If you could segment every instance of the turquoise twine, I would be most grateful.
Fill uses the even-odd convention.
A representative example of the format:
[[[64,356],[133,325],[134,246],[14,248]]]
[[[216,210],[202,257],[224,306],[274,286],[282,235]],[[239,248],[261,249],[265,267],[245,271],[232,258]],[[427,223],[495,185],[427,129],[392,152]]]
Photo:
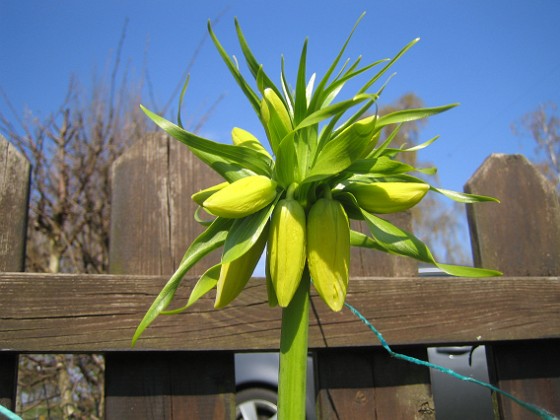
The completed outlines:
[[[399,359],[407,361],[414,364],[424,366],[444,373],[456,378],[467,382],[471,382],[489,389],[502,395],[510,399],[527,410],[539,416],[545,420],[559,420],[555,415],[539,407],[521,400],[511,394],[483,381],[478,380],[474,378],[462,375],[450,369],[406,355],[394,352],[385,340],[380,332],[355,308],[346,302],[344,305],[366,325],[377,337],[384,349],[392,356]]]
[[[22,420],[22,418],[8,409],[0,405],[0,415],[6,416],[5,417],[9,420]]]

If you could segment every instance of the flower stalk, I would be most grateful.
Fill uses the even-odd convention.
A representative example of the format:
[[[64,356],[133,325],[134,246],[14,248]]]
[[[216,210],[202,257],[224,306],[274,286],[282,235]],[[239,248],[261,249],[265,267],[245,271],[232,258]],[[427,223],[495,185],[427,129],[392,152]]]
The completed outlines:
[[[266,281],[269,305],[282,307],[282,324],[280,350],[279,420],[305,419],[305,407],[310,285],[314,287],[326,305],[333,311],[343,310],[349,286],[350,246],[357,246],[412,258],[436,266],[450,275],[476,277],[500,275],[498,271],[438,263],[422,240],[377,216],[406,210],[414,206],[429,192],[441,194],[458,202],[471,203],[497,200],[490,197],[462,193],[436,188],[415,175],[429,173],[398,160],[400,153],[414,152],[430,145],[435,139],[407,149],[391,147],[391,143],[402,124],[441,113],[457,106],[453,104],[436,107],[400,110],[381,116],[372,111],[386,84],[373,91],[372,87],[419,39],[413,40],[392,58],[362,65],[361,58],[339,65],[356,25],[322,78],[306,75],[307,40],[303,44],[294,88],[288,83],[282,62],[280,86],[274,84],[252,52],[236,20],[236,30],[242,54],[253,79],[250,83],[243,75],[238,62],[226,52],[209,24],[209,33],[220,55],[262,123],[268,144],[262,144],[256,136],[238,127],[232,129],[232,144],[219,143],[199,136],[184,129],[179,118],[177,125],[142,107],[145,112],[158,126],[184,144],[201,160],[223,177],[224,181],[195,193],[191,198],[214,219],[210,221],[194,216],[206,229],[188,248],[177,270],[156,298],[137,328],[132,341],[133,345],[149,325],[161,314],[175,314],[186,310],[200,298],[216,289],[215,309],[221,309],[235,299],[248,282],[261,255],[266,248]],[[223,248],[221,262],[207,270],[194,285],[187,303],[178,309],[168,309],[179,286],[188,271],[206,255],[217,248]],[[336,101],[348,81],[366,77],[358,91],[342,100]],[[368,235],[351,230],[349,218],[364,221],[369,230]],[[386,139],[381,138],[387,126],[397,127]]]
[[[306,389],[308,345],[309,311],[310,304],[309,291],[310,282],[309,271],[305,268],[299,286],[291,302],[287,307],[282,309],[282,319],[280,349],[279,387],[278,400],[278,419],[285,419],[304,420],[306,409]]]

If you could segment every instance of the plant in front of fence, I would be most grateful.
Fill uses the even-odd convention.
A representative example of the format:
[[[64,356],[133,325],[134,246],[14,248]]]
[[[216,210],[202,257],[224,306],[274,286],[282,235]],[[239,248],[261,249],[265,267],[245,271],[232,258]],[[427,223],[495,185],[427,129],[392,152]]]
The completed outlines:
[[[252,134],[240,128],[232,129],[233,144],[222,144],[198,136],[183,129],[180,116],[176,125],[144,108],[145,113],[166,132],[188,146],[195,155],[219,173],[226,180],[193,195],[193,200],[214,218],[208,222],[197,212],[194,217],[207,228],[188,248],[179,267],[146,313],[133,338],[133,344],[158,315],[182,312],[211,290],[216,289],[215,309],[223,308],[238,296],[250,278],[259,259],[266,248],[266,280],[269,305],[282,307],[278,417],[282,419],[303,419],[305,415],[305,388],[310,287],[313,286],[327,306],[335,312],[343,308],[349,284],[350,246],[356,246],[408,257],[435,265],[450,275],[475,277],[500,275],[497,271],[438,263],[426,245],[412,234],[384,220],[380,215],[404,211],[418,204],[428,192],[439,193],[456,201],[467,203],[496,200],[490,197],[460,193],[433,187],[418,175],[433,173],[434,169],[418,169],[399,160],[399,154],[416,151],[429,146],[436,138],[412,148],[393,148],[391,144],[402,124],[437,114],[453,108],[456,104],[398,111],[386,115],[368,114],[384,90],[386,83],[375,90],[371,87],[419,40],[413,40],[392,58],[363,65],[360,60],[340,62],[356,25],[322,78],[306,74],[307,41],[303,44],[294,89],[289,84],[282,64],[280,84],[274,84],[252,53],[237,21],[235,30],[253,82],[252,86],[224,49],[209,24],[209,32],[219,53],[255,111],[265,130],[268,144],[268,149]],[[223,247],[221,262],[207,270],[196,283],[185,306],[174,310],[167,309],[186,272],[204,256],[218,247]],[[361,87],[352,95],[336,102],[347,82],[361,80]],[[369,229],[368,235],[352,230],[348,219],[364,220]],[[380,136],[386,126],[396,127],[385,140]]]

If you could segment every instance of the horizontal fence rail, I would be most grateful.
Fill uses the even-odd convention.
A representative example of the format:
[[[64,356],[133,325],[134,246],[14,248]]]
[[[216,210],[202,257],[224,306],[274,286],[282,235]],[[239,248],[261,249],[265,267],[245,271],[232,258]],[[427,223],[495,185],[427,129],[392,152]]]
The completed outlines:
[[[350,280],[347,300],[380,330],[391,345],[438,345],[484,343],[495,341],[560,338],[560,277],[508,277],[489,279],[412,277],[408,278],[354,278]],[[0,341],[2,350],[44,352],[99,352],[120,350],[128,351],[135,328],[167,279],[160,276],[114,275],[66,275],[15,273],[1,273],[0,281]],[[269,308],[264,279],[253,279],[239,297],[229,306],[220,310],[213,310],[213,295],[204,298],[180,316],[161,316],[146,330],[136,346],[138,350],[279,350],[280,310]],[[375,336],[347,309],[335,314],[314,294],[312,300],[313,309],[310,321],[310,348],[379,346]],[[188,296],[186,287],[175,297],[178,303],[185,303]]]

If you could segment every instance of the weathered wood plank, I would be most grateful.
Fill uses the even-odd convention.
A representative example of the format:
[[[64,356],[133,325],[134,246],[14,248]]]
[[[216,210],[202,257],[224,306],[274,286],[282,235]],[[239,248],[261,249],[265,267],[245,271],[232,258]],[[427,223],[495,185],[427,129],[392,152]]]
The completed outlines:
[[[27,211],[30,175],[30,164],[4,137],[0,136],[0,214],[2,218],[0,225],[0,271],[23,271],[25,258],[25,246],[27,219]]]
[[[315,355],[315,361],[318,374],[317,379],[317,413],[320,419],[351,418],[378,419],[393,418],[415,418],[434,419],[433,401],[430,383],[429,370],[424,367],[414,366],[395,360],[388,356],[384,349],[365,345],[364,347],[339,349],[335,348],[320,349]],[[352,248],[350,275],[370,280],[369,290],[377,290],[378,283],[373,276],[408,277],[416,277],[418,270],[417,264],[414,260],[361,248]],[[404,229],[411,231],[411,216],[409,212],[385,215],[391,222]],[[407,349],[417,357],[427,360],[426,346],[415,346]],[[369,233],[365,223],[353,221],[353,229]],[[349,333],[356,333],[365,326],[357,324]],[[347,329],[345,324],[333,334],[339,334],[341,329]],[[348,346],[352,346],[350,336],[347,336]]]
[[[477,265],[496,268],[511,276],[558,276],[560,272],[560,209],[559,196],[550,183],[521,155],[492,155],[481,166],[469,181],[465,188],[469,192],[492,195],[500,198],[501,204],[469,206],[468,211],[475,261]],[[524,345],[517,343],[504,343],[488,347],[487,352],[490,369],[490,376],[494,383],[508,392],[560,415],[560,366],[556,357],[560,352],[560,339],[543,342],[534,342]],[[497,396],[498,408],[503,419],[525,419],[527,412],[506,398]],[[512,303],[512,310],[516,310],[524,302]],[[533,296],[527,296],[527,300],[537,299]],[[542,363],[548,361],[544,369]]]
[[[25,263],[25,250],[30,174],[30,163],[0,134],[0,214],[2,218],[0,225],[0,271],[23,271]],[[13,410],[15,409],[18,362],[18,354],[0,353],[0,404]]]
[[[467,192],[494,196],[500,199],[501,203],[487,203],[467,206],[467,213],[473,246],[475,265],[502,270],[506,275],[519,276],[558,276],[560,272],[560,209],[559,196],[551,185],[523,155],[506,155],[496,154],[488,158],[481,166],[465,186]]]
[[[383,334],[391,345],[465,343],[527,339],[560,338],[560,277],[471,279],[470,278],[351,278],[347,301],[359,309]],[[59,351],[66,352],[128,350],[134,329],[168,278],[159,276],[66,275],[19,273],[0,273],[0,349],[21,351]],[[235,350],[278,349],[281,310],[268,307],[263,279],[254,279],[232,305],[217,311],[213,309],[213,295],[203,298],[184,314],[158,318],[138,343],[138,350]],[[314,294],[313,301],[317,316],[311,314],[310,347],[315,348],[378,345],[372,333],[347,310],[333,314]],[[189,291],[186,286],[178,291],[177,304],[184,303]],[[193,284],[194,279],[186,279],[184,283]]]
[[[429,370],[423,367],[411,364],[393,358],[384,351],[366,351],[354,348],[321,349],[317,353],[323,363],[322,368],[317,370],[318,382],[324,386],[319,390],[318,403],[321,419],[397,419],[419,419],[426,420],[435,418],[434,404],[431,392]],[[410,349],[400,350],[413,357],[426,358],[425,349],[418,347]]]
[[[110,269],[112,273],[143,274],[171,274],[179,263],[187,247],[203,229],[193,219],[195,207],[190,197],[195,191],[221,181],[217,175],[203,166],[184,145],[163,135],[154,135],[146,138],[127,151],[113,166],[113,195],[111,235]],[[106,419],[169,418],[218,419],[235,418],[234,391],[234,353],[194,352],[170,353],[106,353]],[[216,254],[207,257],[206,264],[215,264],[220,257]],[[193,274],[202,273],[203,264],[193,269]],[[134,380],[129,378],[134,371]]]
[[[107,395],[106,410],[107,416],[116,419],[144,419],[149,420],[172,419],[198,419],[221,420],[235,417],[235,404],[233,399],[227,397],[235,387],[233,363],[233,354],[226,352],[121,352],[111,354],[106,363],[106,371],[115,371],[127,373],[118,375],[112,374],[107,377],[106,388]]]
[[[182,144],[166,136],[154,134],[142,140],[124,154],[113,166],[113,200],[111,210],[111,233],[110,272],[116,274],[171,275],[179,264],[189,244],[202,232],[202,228],[193,218],[197,205],[190,199],[191,195],[201,189],[223,181],[216,173],[205,166]],[[206,268],[219,262],[219,254],[213,253],[191,270],[192,274],[202,274]]]

